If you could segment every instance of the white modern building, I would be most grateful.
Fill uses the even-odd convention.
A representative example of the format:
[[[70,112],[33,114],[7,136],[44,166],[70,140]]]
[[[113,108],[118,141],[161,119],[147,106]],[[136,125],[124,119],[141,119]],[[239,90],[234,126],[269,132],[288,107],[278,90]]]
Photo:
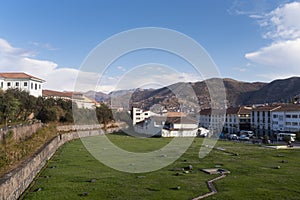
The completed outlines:
[[[135,108],[133,107],[131,111],[131,117],[133,122],[133,126],[134,125],[139,122],[141,122],[148,118],[152,115],[153,115],[155,114],[150,111],[145,111],[139,108]]]
[[[298,132],[300,129],[300,107],[299,105],[291,104],[285,104],[287,105],[282,105],[272,111],[271,116],[271,126],[273,131],[276,132]]]
[[[265,106],[261,106],[254,108],[253,109],[251,115],[251,123],[252,129],[258,137],[259,136],[268,135],[272,135],[272,128],[271,113],[281,106],[277,105],[263,105]]]
[[[243,106],[234,108],[236,107],[227,108],[225,113],[221,111],[216,111],[213,115],[211,109],[205,109],[200,111],[200,113],[199,126],[207,129],[211,129],[213,127],[217,128],[222,126],[224,131],[231,134],[232,133],[237,133],[241,130],[250,130],[251,126],[250,127],[251,112],[252,108]]]
[[[10,72],[8,73],[0,73],[0,89],[5,90],[9,89],[10,88],[15,88],[29,92],[29,94],[34,96],[37,97],[42,96],[42,85],[45,81],[41,79],[25,73],[21,72]]]
[[[198,120],[195,119],[187,116],[182,116],[180,117],[167,117],[166,121],[162,130],[161,135],[163,137],[196,137],[198,133]]]

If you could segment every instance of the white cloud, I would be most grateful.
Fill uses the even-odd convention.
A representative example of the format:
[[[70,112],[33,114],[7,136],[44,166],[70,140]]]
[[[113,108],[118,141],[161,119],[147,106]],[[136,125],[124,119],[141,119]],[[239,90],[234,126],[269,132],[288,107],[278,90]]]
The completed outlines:
[[[267,31],[264,35],[265,39],[266,38],[277,40],[290,40],[295,39],[300,37],[300,3],[298,2],[291,2],[293,3],[288,3],[283,5],[283,6],[277,8],[264,16],[264,17],[260,22],[259,20],[261,27],[266,27]]]
[[[58,68],[58,65],[54,62],[46,60],[41,60],[33,58],[35,56],[34,52],[26,50],[20,48],[16,48],[11,45],[5,40],[0,38],[0,72],[24,72],[43,79],[46,80],[44,87],[45,88],[56,90],[74,90],[74,82],[76,78],[79,71],[75,69],[69,68]]]
[[[114,90],[144,88],[158,88],[179,82],[195,82],[200,80],[203,78],[195,73],[183,73],[164,65],[158,64],[148,64],[134,68],[135,69],[127,70],[121,66],[116,67],[124,74],[121,76],[112,76],[108,74],[104,74],[103,76],[99,76],[99,74],[91,72],[85,72],[72,68],[65,68],[59,67],[57,63],[47,60],[36,59],[34,52],[14,47],[5,40],[0,38],[0,72],[17,72],[21,71],[46,80],[43,88],[61,91],[85,91],[92,90],[101,91],[107,93]]]
[[[122,66],[118,66],[117,69],[124,72],[125,71],[127,70]]]
[[[266,14],[261,18],[258,19],[259,25],[266,31],[262,34],[264,38],[273,40],[273,42],[267,46],[261,48],[256,51],[245,54],[245,58],[254,63],[262,67],[269,67],[269,71],[273,70],[278,73],[271,76],[276,77],[281,77],[285,74],[300,75],[300,59],[299,55],[300,49],[300,2],[291,2],[283,5]],[[268,75],[264,76],[267,77]]]
[[[239,68],[235,67],[237,68],[233,68],[233,70],[241,72],[244,72],[248,70],[245,68]]]
[[[300,50],[300,38],[293,40],[282,41],[274,43],[266,47],[264,47],[254,52],[248,53],[244,56],[248,59],[263,66],[271,67],[275,67],[293,70],[293,71],[300,72],[300,58],[299,54]]]
[[[54,47],[49,43],[43,43],[35,42],[31,42],[31,44],[37,47],[52,51],[57,50],[59,49]]]

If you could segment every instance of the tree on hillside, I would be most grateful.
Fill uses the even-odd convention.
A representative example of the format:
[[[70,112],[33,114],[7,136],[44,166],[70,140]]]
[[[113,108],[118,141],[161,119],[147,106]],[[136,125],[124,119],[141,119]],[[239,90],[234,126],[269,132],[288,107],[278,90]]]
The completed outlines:
[[[112,111],[106,104],[102,103],[101,105],[100,103],[100,107],[97,107],[96,110],[96,115],[99,122],[100,123],[106,125],[111,121],[113,120],[113,116]]]

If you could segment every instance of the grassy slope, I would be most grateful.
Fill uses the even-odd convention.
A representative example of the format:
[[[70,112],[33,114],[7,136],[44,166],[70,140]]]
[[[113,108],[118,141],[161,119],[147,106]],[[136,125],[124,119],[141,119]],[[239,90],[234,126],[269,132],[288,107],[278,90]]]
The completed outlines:
[[[298,171],[300,164],[300,150],[291,150],[293,151],[267,149],[256,146],[229,142],[218,142],[217,146],[224,147],[228,150],[240,154],[236,157],[217,150],[212,151],[208,156],[201,160],[197,156],[202,140],[197,138],[191,147],[183,156],[170,166],[155,172],[140,174],[131,174],[116,171],[105,166],[96,160],[85,150],[80,140],[73,141],[59,149],[25,197],[25,199],[137,199],[190,199],[208,191],[205,181],[214,177],[201,172],[200,168],[214,167],[214,165],[218,164],[231,171],[230,175],[224,179],[216,182],[216,186],[220,193],[207,199],[300,199],[299,194],[300,174]],[[158,148],[168,143],[170,139],[163,138],[145,139],[139,139],[117,135],[109,135],[110,139],[116,144],[125,149],[136,152],[143,152]],[[193,164],[194,172],[180,176],[175,176],[176,172],[172,171],[173,168],[188,166],[186,165]],[[177,186],[181,186],[181,190],[176,190],[170,189]],[[89,192],[87,196],[79,196],[85,192]],[[279,163],[283,160],[287,160],[289,163]],[[33,192],[41,187],[43,191]],[[281,169],[273,169],[280,164]],[[88,182],[92,179],[96,179],[96,182]],[[143,179],[137,176],[145,176]]]

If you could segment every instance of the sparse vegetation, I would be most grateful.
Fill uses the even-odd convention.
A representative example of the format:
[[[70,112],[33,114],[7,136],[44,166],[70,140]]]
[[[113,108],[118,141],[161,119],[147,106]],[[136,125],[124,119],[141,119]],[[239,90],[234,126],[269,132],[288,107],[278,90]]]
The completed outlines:
[[[42,128],[32,135],[31,136],[19,141],[15,141],[13,138],[13,133],[14,132],[10,131],[5,136],[4,140],[1,141],[0,146],[0,177],[7,171],[17,166],[25,159],[33,154],[40,148],[48,141],[53,137],[56,135],[56,128],[54,124],[50,124]]]

